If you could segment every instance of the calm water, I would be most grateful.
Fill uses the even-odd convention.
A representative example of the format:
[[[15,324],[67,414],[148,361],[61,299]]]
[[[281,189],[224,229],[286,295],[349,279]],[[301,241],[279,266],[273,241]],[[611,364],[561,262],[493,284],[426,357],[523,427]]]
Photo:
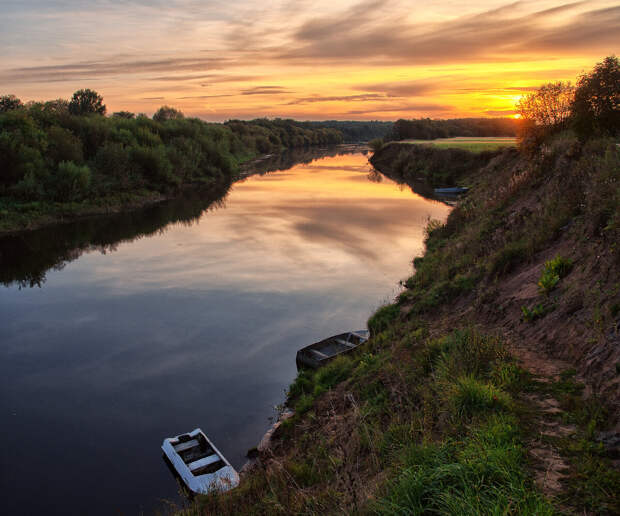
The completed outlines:
[[[422,250],[423,230],[427,217],[446,218],[448,207],[425,199],[372,172],[363,153],[333,154],[234,184],[220,202],[200,195],[113,218],[90,220],[0,241],[0,402],[2,451],[1,503],[5,514],[99,514],[153,512],[163,499],[178,500],[177,487],[159,452],[162,439],[200,426],[237,468],[243,464],[246,451],[258,442],[296,373],[295,354],[300,347],[338,332],[362,328],[373,309],[396,294],[399,280],[411,273],[411,259]],[[288,157],[280,168],[312,156]]]

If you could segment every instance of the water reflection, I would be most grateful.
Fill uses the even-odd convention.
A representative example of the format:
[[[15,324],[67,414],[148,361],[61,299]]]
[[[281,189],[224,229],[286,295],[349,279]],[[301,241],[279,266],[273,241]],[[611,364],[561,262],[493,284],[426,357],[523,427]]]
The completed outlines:
[[[41,287],[45,281],[47,270],[62,270],[66,264],[79,258],[83,253],[98,252],[104,254],[115,251],[119,244],[163,232],[168,225],[175,224],[190,226],[198,221],[205,211],[212,211],[223,206],[230,187],[227,183],[205,191],[199,190],[189,191],[179,198],[142,209],[115,215],[89,218],[66,224],[47,227],[43,229],[0,238],[0,283],[6,286],[16,283],[20,288]],[[330,148],[295,149],[254,162],[245,167],[244,176],[259,175],[274,171],[288,169],[299,163],[309,163],[319,157],[328,157],[361,152],[357,146],[339,146]]]
[[[7,286],[0,290],[0,408],[0,440],[5,443],[0,488],[9,513],[64,513],[97,514],[150,512],[160,498],[175,498],[177,487],[159,456],[161,439],[201,426],[234,465],[241,466],[246,451],[256,443],[269,424],[268,419],[296,373],[295,354],[298,348],[327,336],[363,327],[372,310],[396,293],[398,280],[410,273],[410,261],[421,249],[426,217],[445,218],[448,208],[373,175],[364,154],[332,154],[283,171],[254,175],[233,185],[219,210],[205,197],[183,200],[108,219],[95,219],[36,232],[2,247],[2,279]],[[32,498],[32,471],[37,472],[37,496]],[[43,288],[19,288],[44,281]]]

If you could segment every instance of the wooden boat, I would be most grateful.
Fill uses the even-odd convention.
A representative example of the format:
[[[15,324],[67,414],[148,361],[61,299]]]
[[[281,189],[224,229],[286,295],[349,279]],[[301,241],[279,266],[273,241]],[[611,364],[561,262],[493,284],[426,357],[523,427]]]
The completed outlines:
[[[465,187],[449,187],[447,188],[438,188],[434,189],[435,194],[442,195],[457,195],[465,193],[469,190]]]
[[[239,475],[218,449],[214,446],[201,429],[197,428],[191,432],[163,440],[162,449],[172,466],[190,490],[195,493],[207,493],[214,490],[227,491],[239,485]]]
[[[296,359],[298,369],[303,367],[318,368],[338,356],[351,351],[364,342],[368,341],[369,335],[368,330],[359,330],[336,335],[305,347],[297,352]]]

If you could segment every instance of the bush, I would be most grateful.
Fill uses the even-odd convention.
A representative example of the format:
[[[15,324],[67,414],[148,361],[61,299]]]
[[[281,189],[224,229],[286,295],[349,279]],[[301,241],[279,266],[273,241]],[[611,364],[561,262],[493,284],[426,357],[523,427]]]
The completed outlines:
[[[53,177],[53,183],[50,188],[54,193],[55,200],[62,201],[73,201],[78,200],[85,196],[88,190],[91,179],[91,172],[88,166],[81,166],[71,162],[61,162],[58,166],[57,172]]]
[[[553,259],[546,262],[540,279],[538,283],[540,291],[548,295],[555,287],[561,278],[567,275],[570,271],[572,267],[572,262],[570,259],[566,259],[558,255]]]
[[[376,138],[369,141],[369,145],[373,152],[377,152],[378,151],[382,148],[384,144],[384,140],[381,138]]]

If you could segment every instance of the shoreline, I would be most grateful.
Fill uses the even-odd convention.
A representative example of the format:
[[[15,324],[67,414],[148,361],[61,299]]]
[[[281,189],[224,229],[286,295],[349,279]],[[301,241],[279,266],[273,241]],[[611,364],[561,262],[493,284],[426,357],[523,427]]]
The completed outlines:
[[[208,193],[214,191],[220,187],[233,184],[252,175],[249,168],[274,156],[276,154],[266,154],[251,159],[240,164],[237,172],[226,181],[217,181],[207,184],[191,183],[183,185],[173,192],[167,194],[151,191],[128,193],[126,199],[110,198],[101,198],[92,202],[74,203],[50,203],[44,207],[44,212],[28,221],[26,226],[20,224],[21,220],[14,211],[11,215],[16,219],[6,229],[0,226],[0,238],[22,234],[42,229],[46,227],[71,223],[92,218],[104,217],[138,210],[180,198],[185,194],[204,190]]]

